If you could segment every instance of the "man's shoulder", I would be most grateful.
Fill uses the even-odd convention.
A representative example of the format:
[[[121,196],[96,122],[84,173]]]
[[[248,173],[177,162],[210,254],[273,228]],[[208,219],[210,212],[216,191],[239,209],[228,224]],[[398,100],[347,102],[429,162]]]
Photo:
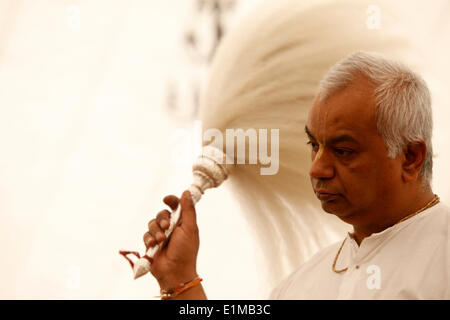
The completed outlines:
[[[441,202],[433,207],[429,208],[429,213],[425,212],[422,213],[421,217],[419,217],[418,221],[423,220],[421,221],[425,222],[424,226],[428,225],[434,229],[436,228],[445,229],[450,233],[450,207],[445,203]]]
[[[445,202],[440,201],[440,202],[437,206],[436,204],[437,211],[438,211],[446,215],[450,215],[450,206]]]

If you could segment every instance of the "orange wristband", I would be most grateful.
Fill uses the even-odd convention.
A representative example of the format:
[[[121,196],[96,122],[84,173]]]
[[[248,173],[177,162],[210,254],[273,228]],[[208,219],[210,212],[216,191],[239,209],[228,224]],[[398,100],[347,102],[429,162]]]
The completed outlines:
[[[161,290],[161,296],[158,297],[162,299],[160,300],[167,300],[175,297],[191,288],[196,286],[201,283],[202,279],[199,277],[197,277],[192,280],[185,283],[182,283],[178,285],[173,288],[166,290]]]

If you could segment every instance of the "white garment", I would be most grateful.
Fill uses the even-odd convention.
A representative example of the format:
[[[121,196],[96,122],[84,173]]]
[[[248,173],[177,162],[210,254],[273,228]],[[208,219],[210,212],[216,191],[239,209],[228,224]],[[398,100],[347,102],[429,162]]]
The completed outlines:
[[[342,241],[323,249],[282,282],[271,292],[270,299],[425,299],[450,299],[450,208],[442,203],[438,204],[410,218],[379,233],[375,233],[363,240],[360,245],[348,234],[336,264],[336,269],[340,270],[348,267],[347,271],[339,274],[332,271],[332,265]]]

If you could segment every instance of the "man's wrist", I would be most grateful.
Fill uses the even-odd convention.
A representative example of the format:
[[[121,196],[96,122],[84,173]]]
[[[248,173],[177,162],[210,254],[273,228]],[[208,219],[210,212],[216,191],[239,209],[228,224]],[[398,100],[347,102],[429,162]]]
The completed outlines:
[[[161,290],[170,290],[176,287],[186,283],[198,277],[198,276],[197,272],[193,271],[193,272],[186,273],[182,275],[180,274],[173,275],[167,276],[159,280],[158,281]]]

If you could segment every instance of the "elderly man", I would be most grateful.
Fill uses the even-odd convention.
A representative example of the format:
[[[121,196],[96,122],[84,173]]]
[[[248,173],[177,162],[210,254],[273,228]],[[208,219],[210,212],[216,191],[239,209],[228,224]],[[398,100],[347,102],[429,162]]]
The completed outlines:
[[[334,65],[321,82],[305,128],[312,149],[310,175],[312,186],[325,211],[352,225],[354,230],[342,241],[322,250],[274,289],[271,295],[272,299],[450,299],[450,209],[438,201],[439,197],[433,193],[430,185],[432,174],[432,116],[430,94],[424,81],[406,67],[377,55],[359,52],[351,55]],[[195,209],[186,191],[181,200],[183,219],[179,232],[173,234],[168,247],[157,256],[152,266],[152,272],[164,290],[197,277],[195,265],[198,248],[198,232],[195,220]],[[149,231],[143,238],[148,247],[164,240],[163,232],[168,226],[168,212],[163,212],[149,223]],[[195,284],[175,297],[181,299],[207,298],[198,280]],[[178,199],[170,195],[164,199],[171,207],[176,207]]]
[[[281,284],[272,294],[272,298],[371,299],[450,298],[450,211],[431,190],[430,183],[432,172],[432,115],[429,91],[421,78],[402,65],[372,54],[356,53],[337,63],[322,80],[305,128],[312,148],[312,164],[309,172],[313,188],[325,211],[336,215],[343,221],[353,225],[353,231],[341,242],[322,251]]]

